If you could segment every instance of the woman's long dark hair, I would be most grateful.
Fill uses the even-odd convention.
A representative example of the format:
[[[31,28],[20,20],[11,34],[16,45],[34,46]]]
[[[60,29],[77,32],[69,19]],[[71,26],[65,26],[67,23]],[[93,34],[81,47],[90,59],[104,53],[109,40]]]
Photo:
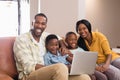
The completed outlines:
[[[84,19],[77,21],[76,26],[76,31],[78,34],[78,28],[80,24],[82,24],[87,25],[85,26],[89,29],[88,30],[90,33],[91,35],[91,26],[90,22]],[[78,39],[78,43],[77,41],[78,46],[82,48],[86,51],[90,51],[89,50],[86,45],[84,39],[80,36]]]

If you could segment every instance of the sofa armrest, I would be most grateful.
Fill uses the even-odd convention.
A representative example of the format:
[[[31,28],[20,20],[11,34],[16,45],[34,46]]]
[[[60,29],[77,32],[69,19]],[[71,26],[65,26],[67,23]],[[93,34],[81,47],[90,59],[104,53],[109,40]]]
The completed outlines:
[[[4,73],[0,72],[0,80],[13,80],[13,78],[12,78],[8,75]]]

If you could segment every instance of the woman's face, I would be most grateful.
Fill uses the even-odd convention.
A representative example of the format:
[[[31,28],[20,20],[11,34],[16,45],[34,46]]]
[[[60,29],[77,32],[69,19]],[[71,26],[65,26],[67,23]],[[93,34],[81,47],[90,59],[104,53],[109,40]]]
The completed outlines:
[[[78,29],[78,34],[83,38],[87,38],[90,33],[87,27],[85,27],[87,26],[83,24],[79,24]]]

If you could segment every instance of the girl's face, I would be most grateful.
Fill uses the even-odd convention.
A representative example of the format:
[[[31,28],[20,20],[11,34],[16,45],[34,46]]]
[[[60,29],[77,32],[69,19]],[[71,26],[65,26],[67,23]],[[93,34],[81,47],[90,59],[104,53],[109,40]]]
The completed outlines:
[[[75,34],[71,34],[67,36],[66,39],[66,43],[68,44],[68,48],[73,49],[77,48],[77,36]]]
[[[47,50],[51,52],[53,54],[57,54],[57,50],[59,49],[59,43],[57,39],[51,39],[46,46]]]
[[[88,36],[89,34],[90,36],[90,33],[87,27],[85,26],[87,25],[81,24],[78,26],[78,34],[83,38],[87,38]]]

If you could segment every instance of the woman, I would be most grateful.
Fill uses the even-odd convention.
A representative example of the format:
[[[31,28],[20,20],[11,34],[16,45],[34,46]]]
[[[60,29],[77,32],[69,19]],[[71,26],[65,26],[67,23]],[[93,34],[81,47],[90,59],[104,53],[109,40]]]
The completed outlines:
[[[120,56],[114,52],[111,51],[108,40],[107,39],[102,33],[98,32],[92,32],[91,30],[91,26],[90,22],[84,19],[83,20],[79,20],[76,24],[76,31],[80,36],[78,40],[78,46],[82,48],[87,51],[94,51],[98,52],[98,56],[96,70],[101,73],[105,74],[108,78],[108,80],[120,80],[120,75],[119,77],[120,71]]]

